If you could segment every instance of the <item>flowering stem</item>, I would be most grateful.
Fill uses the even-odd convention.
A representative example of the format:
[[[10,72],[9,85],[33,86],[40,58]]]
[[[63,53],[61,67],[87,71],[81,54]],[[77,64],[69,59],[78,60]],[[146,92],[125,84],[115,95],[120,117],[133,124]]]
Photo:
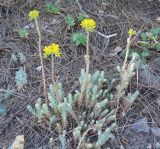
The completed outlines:
[[[116,110],[116,114],[117,114],[119,106],[120,98],[122,97],[122,93],[125,87],[124,86],[124,82],[126,82],[126,77],[128,72],[127,71],[127,63],[128,59],[129,51],[131,40],[131,36],[130,34],[127,40],[126,51],[126,53],[124,63],[122,67],[122,71],[121,78],[122,76],[120,86],[118,89],[118,91],[116,97],[117,105]]]
[[[53,81],[54,77],[54,58],[53,54],[51,54],[51,58],[52,70],[51,75],[53,76],[51,76]]]
[[[117,89],[117,93],[115,99],[116,99],[116,103],[115,116],[116,114],[115,122],[117,125],[117,118],[118,112],[120,101],[121,98],[124,93],[123,92],[126,87],[125,84],[127,81],[126,81],[128,74],[127,67],[127,63],[128,59],[129,51],[131,40],[131,36],[130,34],[127,40],[126,51],[126,53],[124,63],[122,67],[121,76],[121,80],[120,84]],[[117,132],[118,138],[121,143],[120,138],[118,132],[117,130]]]
[[[86,51],[85,59],[86,65],[86,72],[84,80],[83,79],[82,90],[81,95],[79,101],[80,104],[78,105],[81,105],[82,101],[83,100],[85,96],[85,92],[87,87],[87,80],[89,72],[89,63],[90,65],[89,60],[89,31],[87,31],[87,36]]]
[[[126,53],[124,63],[122,68],[124,69],[122,70],[125,70],[127,66],[128,57],[129,53],[129,49],[130,45],[131,36],[130,34],[127,40]]]
[[[52,53],[51,55],[51,59],[52,69],[52,73],[51,71],[52,75],[52,77],[51,75],[54,87],[54,90],[58,101],[60,104],[60,96],[59,96],[57,84],[55,80],[54,79],[54,57]]]
[[[38,44],[38,49],[39,53],[40,61],[42,68],[42,77],[44,90],[45,100],[46,98],[46,103],[48,103],[47,93],[46,86],[45,74],[43,60],[42,53],[41,48],[42,50],[41,45],[41,40],[42,40],[39,26],[38,21],[39,20],[35,19],[36,31],[37,29],[38,37],[39,37]]]
[[[116,99],[116,106],[115,113],[116,117],[115,119],[115,123],[118,124],[117,118],[118,114],[119,106],[121,97],[123,96],[123,92],[125,88],[125,83],[128,81],[126,81],[128,74],[127,68],[127,64],[129,52],[130,45],[131,43],[131,39],[132,35],[129,35],[128,39],[127,40],[126,51],[124,63],[122,67],[121,76],[121,81],[119,86],[118,89],[115,99]],[[121,142],[120,137],[118,132],[118,128],[116,125],[117,129],[116,129],[117,131],[118,139],[121,145],[123,146]]]
[[[86,52],[86,79],[87,79],[89,71],[89,31],[87,31],[87,39]]]

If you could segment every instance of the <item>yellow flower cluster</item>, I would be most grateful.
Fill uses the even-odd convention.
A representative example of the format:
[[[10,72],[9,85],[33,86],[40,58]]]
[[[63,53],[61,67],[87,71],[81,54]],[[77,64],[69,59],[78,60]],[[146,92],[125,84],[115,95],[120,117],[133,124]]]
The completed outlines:
[[[96,28],[96,22],[92,19],[87,18],[85,19],[82,21],[81,20],[81,24],[80,24],[82,28],[84,28],[86,30],[91,32],[92,31]]]
[[[131,36],[136,35],[136,31],[133,29],[129,29],[128,34]]]
[[[43,50],[44,54],[43,54],[45,58],[46,58],[51,55],[53,54],[54,56],[58,57],[62,56],[61,55],[59,44],[53,43],[47,46],[45,46]]]
[[[36,10],[31,10],[33,11],[30,11],[28,15],[30,20],[34,20],[39,18],[39,16],[40,12]]]

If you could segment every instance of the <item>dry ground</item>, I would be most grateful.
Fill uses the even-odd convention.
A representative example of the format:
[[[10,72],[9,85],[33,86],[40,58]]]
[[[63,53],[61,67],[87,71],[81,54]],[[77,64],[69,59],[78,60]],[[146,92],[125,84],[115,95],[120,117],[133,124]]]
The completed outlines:
[[[64,85],[65,91],[71,91],[76,88],[75,82],[80,72],[80,68],[84,67],[83,55],[85,51],[84,47],[77,47],[71,42],[70,37],[74,31],[79,30],[79,26],[75,26],[72,30],[68,31],[63,17],[59,15],[55,15],[47,14],[44,9],[45,0],[35,0],[35,2],[28,0],[1,0],[0,5],[0,89],[6,89],[8,85],[15,89],[14,74],[20,64],[16,64],[11,61],[11,53],[23,51],[27,57],[27,62],[24,66],[28,75],[28,83],[23,91],[17,91],[16,94],[6,101],[5,104],[7,107],[7,116],[0,116],[0,148],[5,148],[9,146],[17,135],[21,134],[25,134],[25,149],[47,149],[48,138],[54,136],[54,132],[50,132],[46,126],[38,124],[36,119],[25,109],[27,105],[35,102],[37,98],[43,96],[42,93],[43,86],[41,80],[41,75],[35,70],[39,65],[38,53],[36,48],[37,44],[37,35],[35,31],[32,27],[32,23],[28,21],[27,15],[30,10],[35,9],[39,9],[41,12],[41,20],[40,20],[43,37],[43,45],[47,44],[53,41],[58,42],[62,47],[63,58],[56,60],[56,72],[59,76],[60,81],[62,81]],[[104,70],[109,78],[113,77],[117,78],[116,66],[121,64],[123,60],[117,54],[113,55],[115,47],[121,47],[124,49],[126,42],[128,28],[133,28],[140,32],[159,25],[155,20],[160,16],[160,2],[155,0],[151,2],[144,0],[105,0],[105,4],[102,5],[102,0],[79,0],[81,7],[81,9],[75,0],[58,0],[57,5],[61,7],[63,15],[71,14],[75,16],[83,9],[88,15],[96,20],[98,25],[97,30],[106,35],[117,33],[117,36],[110,38],[110,42],[96,33],[92,33],[90,42],[91,56],[91,71],[100,70]],[[160,96],[159,89],[155,85],[144,84],[143,79],[138,82],[132,80],[130,89],[134,89],[138,85],[141,95],[137,102],[133,106],[124,119],[119,119],[119,136],[123,145],[127,149],[146,149],[151,144],[153,149],[160,138],[154,136],[150,133],[137,133],[129,127],[138,119],[145,116],[148,118],[150,126],[160,126],[160,110],[157,101],[160,100]],[[150,67],[157,75],[160,74],[159,70],[160,64],[154,63],[154,59],[160,55],[160,53],[153,52],[153,56],[149,60]],[[30,33],[27,39],[20,39],[17,33],[18,29],[25,26],[30,26]],[[49,61],[45,60],[47,79],[49,83],[50,80],[50,68]],[[116,137],[115,140],[109,143],[111,148],[119,149],[119,142]]]

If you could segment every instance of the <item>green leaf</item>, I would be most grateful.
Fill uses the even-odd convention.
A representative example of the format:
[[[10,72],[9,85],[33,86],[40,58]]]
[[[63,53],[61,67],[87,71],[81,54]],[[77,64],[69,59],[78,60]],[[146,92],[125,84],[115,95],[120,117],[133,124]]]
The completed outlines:
[[[14,94],[14,89],[10,89],[10,87],[8,87],[7,90],[4,90],[4,93],[0,93],[0,103],[1,103],[5,100],[9,98],[10,96]]]
[[[160,28],[153,28],[148,31],[154,36],[158,35],[160,32]]]
[[[74,43],[78,46],[79,45],[85,45],[87,41],[87,36],[85,34],[78,32],[76,33],[74,33],[72,39]]]
[[[5,101],[7,99],[12,95],[13,95],[15,90],[10,88],[9,86],[3,95]]]
[[[18,60],[16,53],[12,53],[11,58],[12,61],[17,62]]]
[[[154,41],[155,37],[152,33],[149,32],[148,35],[148,41]]]
[[[23,64],[27,61],[26,56],[23,52],[18,52],[20,53],[17,53],[20,61],[21,63],[22,64]]]
[[[66,23],[68,27],[68,29],[69,29],[75,25],[75,21],[73,17],[71,15],[67,15],[65,21],[66,19]]]
[[[16,85],[18,89],[18,90],[23,89],[23,86],[27,84],[27,75],[25,71],[21,66],[17,72],[16,70],[15,79]]]
[[[139,44],[140,42],[140,46],[145,47],[149,47],[150,45],[150,43],[146,41],[140,41]]]
[[[59,8],[51,3],[46,3],[45,8],[46,8],[46,12],[47,11],[54,14],[59,14],[60,12],[60,8]]]
[[[141,37],[143,41],[147,41],[147,37],[146,33],[141,33],[140,37]]]
[[[160,43],[158,43],[154,46],[156,46],[156,50],[159,51],[160,51]]]
[[[82,12],[80,13],[79,13],[77,18],[78,20],[78,22],[80,22],[86,18],[85,14]]]
[[[129,57],[132,57],[132,53],[138,53],[136,54],[141,55],[141,52],[139,50],[135,49],[129,49]],[[122,50],[119,55],[121,56],[119,57],[125,57],[126,51],[124,50]]]
[[[7,111],[7,110],[4,104],[0,104],[0,115],[6,115]]]
[[[141,54],[142,57],[145,58],[149,56],[150,56],[150,51],[149,50],[145,48]]]
[[[29,33],[27,32],[29,31],[24,28],[20,29],[19,29],[18,33],[21,38],[27,38]]]

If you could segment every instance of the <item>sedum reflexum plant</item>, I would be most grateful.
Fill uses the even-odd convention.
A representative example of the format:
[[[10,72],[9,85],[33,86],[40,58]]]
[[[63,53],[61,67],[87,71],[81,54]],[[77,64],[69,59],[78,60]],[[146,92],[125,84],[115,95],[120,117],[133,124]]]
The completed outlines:
[[[151,56],[153,51],[154,52],[159,52],[160,50],[160,28],[158,27],[154,28],[152,28],[149,30],[145,32],[142,32],[139,37],[138,41],[136,42],[135,47],[130,49],[129,55],[131,58],[132,53],[137,53],[139,55],[140,59],[141,59],[145,62],[147,62],[147,61]],[[121,52],[122,56],[124,55],[123,51],[122,53]]]
[[[60,14],[60,8],[56,6],[51,3],[47,2],[45,6],[47,12],[49,12],[55,14]]]
[[[17,72],[16,70],[15,79],[16,85],[18,90],[24,89],[23,88],[27,83],[27,75],[25,71],[21,66]]]
[[[131,94],[126,95],[125,92],[128,86],[130,80],[133,75],[134,77],[134,61],[136,58],[135,54],[132,59],[128,65],[128,57],[130,42],[131,37],[136,33],[134,30],[129,30],[129,35],[128,42],[126,50],[126,56],[124,61],[123,68],[119,67],[119,71],[121,76],[119,84],[116,88],[112,95],[112,89],[114,80],[109,81],[106,79],[104,71],[97,71],[93,74],[89,73],[90,60],[89,49],[89,37],[90,33],[96,28],[96,22],[92,19],[83,19],[80,25],[85,30],[87,35],[86,38],[86,52],[85,58],[86,68],[81,70],[79,81],[80,88],[74,92],[65,94],[61,83],[57,83],[54,79],[54,57],[60,57],[61,55],[60,49],[58,44],[54,43],[44,47],[43,54],[45,58],[51,56],[52,60],[52,82],[49,86],[49,90],[47,96],[48,100],[44,102],[41,98],[38,99],[34,106],[27,105],[27,110],[37,117],[39,123],[45,121],[49,126],[49,130],[54,131],[59,134],[57,141],[51,138],[49,142],[56,148],[61,148],[65,149],[72,145],[72,148],[81,149],[79,148],[90,149],[97,149],[104,148],[104,146],[109,139],[113,130],[115,129],[116,125],[116,120],[117,112],[119,109],[119,103],[124,96],[128,102],[131,106],[136,99],[138,92]],[[68,18],[70,25],[68,24],[70,27],[74,25],[74,22],[72,18]],[[39,29],[37,23],[37,19],[34,18],[35,13],[33,16],[37,27],[37,31],[39,34]],[[117,107],[111,105],[116,101]],[[39,43],[41,43],[41,38],[39,38]],[[75,35],[77,36],[75,39],[80,36]],[[39,44],[39,50],[41,47]]]
[[[117,88],[117,92],[115,96],[116,97],[114,97],[117,103],[117,109],[119,105],[119,103],[121,98],[123,98],[125,103],[130,107],[135,101],[137,98],[139,94],[139,91],[135,91],[133,94],[129,93],[128,93],[127,97],[125,94],[131,79],[135,74],[135,60],[136,60],[138,55],[135,52],[132,57],[132,60],[131,60],[126,68],[123,67],[125,66],[121,67],[123,68],[117,67],[120,74],[120,83],[121,84],[117,85],[116,90]]]
[[[32,19],[35,23],[36,29],[38,36],[38,49],[40,61],[41,67],[42,69],[41,70],[42,74],[43,86],[45,98],[45,99],[47,103],[47,96],[46,91],[47,93],[46,89],[47,91],[46,86],[46,82],[45,73],[43,61],[42,49],[41,45],[42,39],[40,30],[40,26],[38,20],[40,16],[40,12],[37,10],[34,10],[30,11],[28,15],[30,21],[31,20],[32,22]]]
[[[19,61],[22,65],[23,64],[27,62],[27,60],[26,55],[22,52],[18,52],[16,53],[12,53],[11,58],[12,61],[16,63]]]
[[[151,49],[155,49],[156,51],[160,51],[160,42],[159,40],[160,28],[152,28],[147,32],[145,32],[141,33],[140,38],[141,36],[141,40],[137,43],[142,47],[142,49],[147,51],[149,54],[149,50]]]
[[[80,45],[86,45],[87,40],[87,36],[81,32],[77,32],[73,34],[72,39],[75,44],[75,45],[79,46]]]
[[[68,15],[67,15],[65,19],[67,26],[67,27],[70,31],[71,27],[73,27],[75,25],[75,21],[73,17],[74,16]]]
[[[81,104],[85,95],[85,92],[87,88],[87,80],[89,72],[90,61],[89,48],[89,35],[90,35],[89,33],[93,31],[96,27],[96,22],[92,19],[87,18],[87,19],[82,20],[80,24],[83,29],[85,29],[85,30],[87,34],[86,49],[85,61],[86,65],[85,76],[83,79],[81,94],[79,101],[79,104]]]
[[[115,111],[109,108],[109,104],[110,100],[108,94],[110,83],[107,84],[107,80],[103,71],[101,72],[97,71],[92,75],[88,73],[87,82],[87,88],[85,92],[85,98],[83,103],[80,108],[78,104],[80,99],[83,81],[86,75],[84,70],[82,68],[79,80],[80,86],[80,90],[75,90],[74,94],[69,93],[67,96],[64,96],[64,92],[61,83],[58,83],[57,86],[59,97],[56,96],[56,91],[54,85],[50,84],[48,93],[49,105],[41,101],[39,98],[34,107],[28,106],[28,110],[37,117],[39,121],[47,120],[49,124],[55,126],[53,127],[57,129],[55,131],[59,132],[59,130],[64,130],[68,131],[73,130],[72,134],[74,141],[74,146],[84,147],[91,146],[94,148],[100,147],[105,144],[108,140],[110,136],[112,131],[116,125],[114,122],[115,117]],[[92,133],[96,135],[97,139],[92,142],[88,133]],[[64,133],[63,136],[67,136]],[[108,84],[108,90],[107,86]]]
[[[86,19],[86,14],[84,12],[80,12],[77,17],[78,21],[79,22],[84,21],[82,20]]]
[[[27,29],[23,28],[22,28],[18,30],[18,33],[21,38],[27,38],[29,34]]]
[[[3,102],[7,100],[7,98],[8,100],[10,96],[14,94],[15,90],[10,88],[9,86],[6,90],[0,90],[0,117],[2,115],[6,115],[7,111],[7,109],[4,103]]]
[[[126,106],[126,107],[123,108],[125,109],[129,107],[134,103],[137,98],[139,94],[139,91],[136,91],[136,92],[132,94],[130,92],[126,97],[126,91],[128,87],[129,83],[131,79],[135,74],[135,61],[138,57],[139,56],[135,53],[133,53],[131,61],[128,63],[129,50],[131,43],[132,38],[135,34],[136,36],[136,31],[132,29],[129,29],[128,34],[129,36],[127,40],[126,50],[125,59],[122,67],[117,67],[120,74],[120,82],[117,86],[116,89],[117,91],[114,97],[114,101],[115,100],[117,105],[116,112],[117,114],[119,107],[119,106],[121,99],[125,99],[123,101]],[[124,111],[121,113],[125,115],[125,111]]]

